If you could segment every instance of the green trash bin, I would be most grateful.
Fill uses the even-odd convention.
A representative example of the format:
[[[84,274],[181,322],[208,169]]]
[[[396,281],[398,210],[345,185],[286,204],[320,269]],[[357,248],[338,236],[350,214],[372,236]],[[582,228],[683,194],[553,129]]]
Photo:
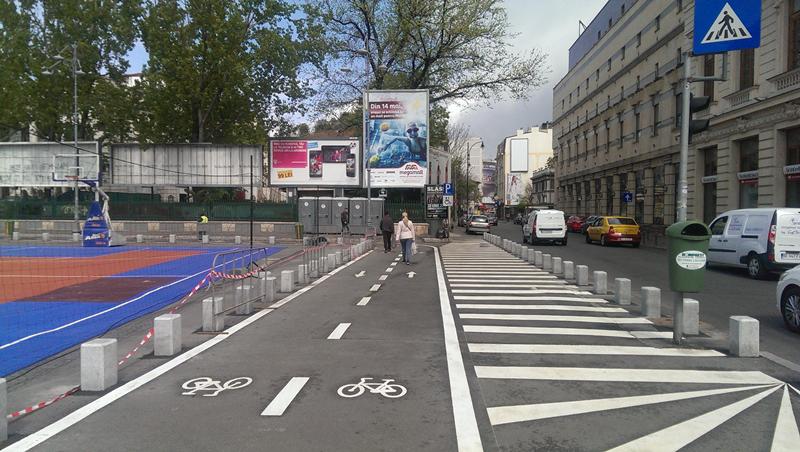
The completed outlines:
[[[668,241],[669,273],[671,290],[678,292],[700,292],[703,288],[708,249],[711,232],[707,226],[701,222],[695,221],[677,222],[666,229],[666,233]]]

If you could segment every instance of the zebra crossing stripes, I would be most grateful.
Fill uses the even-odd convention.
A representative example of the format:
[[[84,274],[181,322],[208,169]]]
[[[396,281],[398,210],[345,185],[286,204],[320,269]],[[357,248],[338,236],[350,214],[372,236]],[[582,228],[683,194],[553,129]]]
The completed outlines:
[[[516,304],[478,304],[465,303],[456,305],[457,309],[462,310],[489,310],[493,309],[504,310],[535,310],[558,311],[587,312],[625,313],[628,312],[621,308],[605,307],[561,305]]]
[[[644,318],[612,317],[586,316],[545,315],[480,313],[476,314],[470,313],[459,313],[459,317],[463,319],[494,320],[542,321],[553,322],[597,323],[614,324],[620,325],[623,324],[652,324],[650,320]]]
[[[640,331],[632,331],[605,329],[581,328],[539,327],[510,326],[496,325],[463,325],[464,333],[514,334],[523,335],[542,335],[565,336],[591,336],[600,337],[631,338],[668,339],[672,337],[672,332]],[[639,336],[647,333],[647,336]]]
[[[581,303],[608,303],[608,301],[606,300],[595,298],[567,297],[559,296],[516,296],[512,297],[506,296],[490,296],[484,295],[480,296],[472,295],[456,295],[452,298],[456,301],[540,301],[563,301]]]
[[[557,354],[572,355],[576,354],[587,355],[663,356],[684,357],[720,357],[725,355],[713,350],[704,350],[669,348],[658,348],[646,346],[616,346],[594,345],[528,344],[515,344],[469,343],[468,348],[471,353],[498,353],[521,354]]]

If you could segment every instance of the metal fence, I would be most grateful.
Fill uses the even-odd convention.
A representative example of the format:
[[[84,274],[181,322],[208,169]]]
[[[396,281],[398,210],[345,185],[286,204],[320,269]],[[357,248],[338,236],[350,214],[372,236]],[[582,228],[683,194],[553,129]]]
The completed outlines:
[[[402,218],[402,212],[408,212],[409,218],[412,222],[419,223],[427,222],[424,202],[384,202],[384,209],[388,210],[395,222]]]

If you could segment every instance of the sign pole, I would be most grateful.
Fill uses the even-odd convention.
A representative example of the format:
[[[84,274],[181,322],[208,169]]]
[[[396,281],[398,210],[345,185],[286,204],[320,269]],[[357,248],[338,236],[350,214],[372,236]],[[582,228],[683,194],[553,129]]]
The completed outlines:
[[[253,168],[253,156],[251,153],[250,158],[250,222],[249,226],[250,238],[250,249],[253,250],[253,237],[254,215],[254,199]]]

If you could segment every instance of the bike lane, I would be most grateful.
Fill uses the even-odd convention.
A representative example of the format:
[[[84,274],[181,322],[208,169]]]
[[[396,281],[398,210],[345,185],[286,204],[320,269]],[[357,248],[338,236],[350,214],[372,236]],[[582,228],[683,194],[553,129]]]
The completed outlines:
[[[433,250],[422,246],[411,267],[396,261],[397,254],[377,251],[347,267],[320,284],[215,345],[56,434],[49,436],[58,426],[33,435],[47,439],[35,450],[266,450],[455,450],[456,443]],[[363,395],[343,398],[338,392],[344,385],[353,385],[341,392],[348,396],[364,387]],[[365,378],[376,383],[371,390],[359,383]],[[399,386],[407,391],[399,398]]]

